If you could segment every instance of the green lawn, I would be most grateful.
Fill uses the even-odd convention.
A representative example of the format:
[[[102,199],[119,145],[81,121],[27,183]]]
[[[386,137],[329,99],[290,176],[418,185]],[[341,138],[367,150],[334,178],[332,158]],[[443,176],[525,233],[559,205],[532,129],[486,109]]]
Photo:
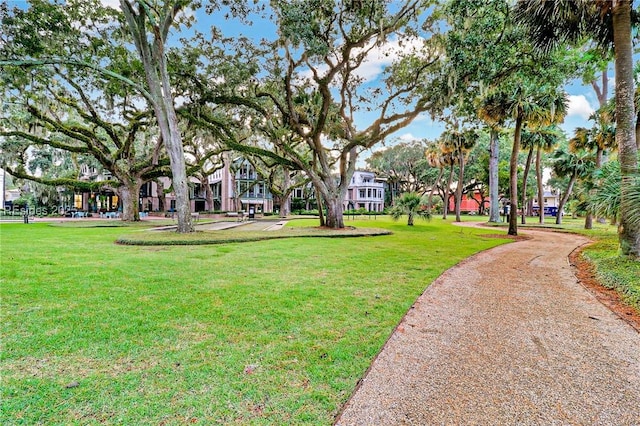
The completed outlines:
[[[0,231],[2,250],[1,286],[2,368],[0,424],[84,425],[89,424],[183,424],[196,421],[201,424],[330,424],[393,329],[417,297],[444,270],[473,253],[506,241],[477,236],[495,232],[455,227],[436,219],[430,222],[418,221],[414,228],[382,218],[347,223],[351,225],[391,229],[394,235],[357,238],[300,238],[201,246],[121,246],[113,243],[127,229],[56,227],[45,224],[1,224]],[[314,225],[318,222],[294,221],[292,225]]]

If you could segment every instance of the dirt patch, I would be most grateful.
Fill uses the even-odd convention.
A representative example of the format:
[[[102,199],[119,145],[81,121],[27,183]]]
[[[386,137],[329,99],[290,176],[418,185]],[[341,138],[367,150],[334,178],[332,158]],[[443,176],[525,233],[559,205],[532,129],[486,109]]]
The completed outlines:
[[[575,269],[575,274],[581,284],[597,298],[602,304],[606,306],[623,320],[640,332],[640,313],[632,306],[626,303],[621,295],[614,289],[608,288],[602,285],[596,277],[595,268],[593,264],[586,260],[582,254],[583,246],[572,252],[569,256],[570,263]]]

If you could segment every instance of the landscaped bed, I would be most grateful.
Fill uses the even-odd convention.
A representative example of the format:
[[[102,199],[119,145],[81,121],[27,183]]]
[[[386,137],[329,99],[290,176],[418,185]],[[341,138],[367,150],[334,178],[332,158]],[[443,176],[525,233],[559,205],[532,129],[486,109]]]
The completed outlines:
[[[239,229],[212,231],[198,231],[187,234],[180,234],[172,230],[157,232],[139,232],[118,237],[116,243],[127,245],[193,245],[222,244],[238,242],[246,242],[286,238],[314,237],[335,238],[357,237],[389,235],[392,231],[376,228],[348,228],[336,230],[316,227],[288,227],[275,231],[243,231]]]

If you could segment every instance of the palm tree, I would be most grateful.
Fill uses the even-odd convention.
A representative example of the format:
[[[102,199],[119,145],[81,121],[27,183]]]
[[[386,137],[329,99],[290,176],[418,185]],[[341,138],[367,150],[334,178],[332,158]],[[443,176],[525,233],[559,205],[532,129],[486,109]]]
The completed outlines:
[[[430,214],[423,204],[421,198],[417,193],[411,192],[409,193],[404,193],[396,199],[396,205],[390,210],[390,214],[393,220],[397,220],[402,216],[406,214],[408,217],[407,226],[414,226],[414,217],[419,216],[429,220]]]
[[[477,141],[478,137],[475,131],[470,129],[462,131],[456,130],[449,130],[443,134],[442,143],[444,150],[452,154],[452,158],[457,159],[458,171],[458,181],[455,194],[455,203],[456,223],[461,221],[460,213],[464,176],[465,164],[469,153]]]
[[[526,128],[522,133],[522,149],[528,149],[528,153],[525,162],[525,166],[523,171],[522,186],[522,199],[521,220],[521,224],[526,224],[527,206],[527,182],[534,151],[535,151],[535,140],[536,134]]]
[[[515,122],[514,139],[510,161],[510,198],[509,235],[517,235],[518,186],[517,184],[518,156],[520,150],[522,129],[525,123],[538,124],[551,124],[566,113],[568,100],[566,93],[557,89],[536,87],[521,84],[511,91],[505,100],[504,109],[509,112]]]
[[[609,162],[594,173],[595,187],[596,188],[590,198],[590,208],[598,215],[604,217],[611,217],[619,219],[621,209],[620,170],[620,164],[617,162]],[[640,180],[638,178],[629,193],[631,199],[636,205],[640,205]],[[633,209],[629,220],[634,224],[640,224],[640,209]]]
[[[505,121],[508,117],[509,113],[506,109],[507,103],[501,92],[491,92],[481,100],[478,109],[478,117],[488,125],[490,134],[489,182],[490,204],[490,213],[489,222],[500,222],[499,187],[498,171],[499,157],[499,132]]]
[[[449,210],[449,201],[451,194],[451,188],[456,164],[458,159],[456,154],[451,147],[446,145],[443,140],[444,138],[444,134],[438,145],[439,153],[439,162],[444,169],[449,166],[449,175],[446,186],[443,189],[443,214],[442,218],[446,221]]]
[[[542,176],[542,151],[549,152],[557,142],[560,136],[560,130],[554,125],[549,126],[541,126],[526,130],[523,134],[523,146],[529,147],[529,153],[525,165],[525,169],[523,175],[523,187],[522,191],[523,197],[523,205],[526,198],[526,187],[528,174],[534,151],[536,155],[535,169],[536,175],[538,198],[539,214],[539,223],[544,223],[544,212],[543,208],[544,202],[544,198]],[[522,211],[522,224],[526,224],[524,205]]]
[[[579,127],[575,129],[574,136],[569,142],[574,149],[584,149],[596,152],[596,168],[602,167],[604,159],[604,155],[607,151],[616,150],[616,140],[615,136],[616,132],[615,126],[611,120],[610,113],[607,108],[603,108],[592,114],[589,119],[594,121],[594,126],[590,129]]]
[[[443,157],[442,152],[438,144],[434,143],[430,143],[426,150],[425,154],[428,164],[432,167],[437,167],[439,170],[438,176],[435,182],[431,188],[429,192],[427,203],[427,208],[430,213],[433,205],[432,202],[433,195],[435,191],[440,184],[440,182],[444,173],[445,165],[445,160]]]
[[[569,140],[571,149],[584,149],[596,152],[595,163],[595,167],[599,170],[602,166],[604,157],[604,153],[608,150],[615,150],[616,146],[615,135],[615,127],[611,120],[611,113],[607,107],[604,107],[594,113],[589,118],[596,122],[591,129],[580,127],[575,130],[574,137]],[[592,229],[593,215],[588,209],[585,219],[584,229]]]
[[[572,152],[572,151],[562,148],[555,150],[552,156],[553,160],[553,171],[559,177],[569,177],[569,182],[566,188],[558,206],[558,212],[556,218],[556,224],[562,224],[562,212],[573,190],[574,185],[576,181],[589,175],[594,170],[595,162],[592,153],[582,150]]]
[[[638,118],[634,111],[634,86],[631,6],[633,0],[586,0],[564,1],[528,0],[515,3],[515,20],[528,28],[531,38],[540,49],[548,51],[565,42],[577,44],[589,37],[601,46],[613,49],[615,66],[615,86],[616,134],[621,170],[621,200],[619,238],[622,255],[640,258],[640,226],[632,222],[630,218],[638,207],[628,200],[638,175],[638,164],[635,122]]]
[[[552,126],[547,133],[545,132],[537,145],[536,156],[536,172],[537,192],[539,211],[539,223],[543,224],[545,219],[544,212],[544,194],[542,170],[542,152],[550,152],[557,143],[561,136],[561,133],[556,126]]]

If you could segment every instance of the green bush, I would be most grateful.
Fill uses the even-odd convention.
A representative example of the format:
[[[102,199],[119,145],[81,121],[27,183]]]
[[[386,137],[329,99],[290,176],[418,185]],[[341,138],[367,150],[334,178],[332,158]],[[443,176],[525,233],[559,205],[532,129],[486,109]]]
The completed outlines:
[[[319,215],[319,211],[317,209],[314,209],[310,210],[298,210],[294,212],[295,214],[300,215],[308,215],[317,216]]]

